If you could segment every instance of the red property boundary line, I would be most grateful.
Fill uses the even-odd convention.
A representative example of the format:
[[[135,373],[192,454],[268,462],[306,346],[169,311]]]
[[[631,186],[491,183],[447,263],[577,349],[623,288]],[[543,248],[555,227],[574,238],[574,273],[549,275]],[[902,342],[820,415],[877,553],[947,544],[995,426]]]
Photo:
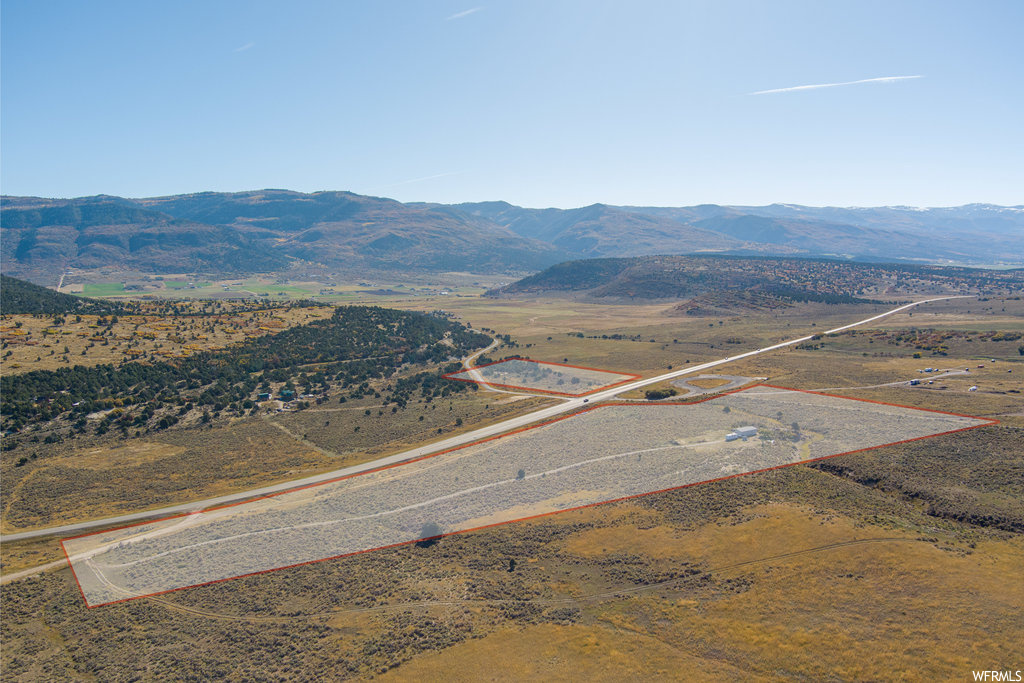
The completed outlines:
[[[194,513],[183,513],[70,537],[59,541],[80,593],[88,609],[121,603],[273,572],[417,543],[551,516],[683,489],[820,461],[995,425],[1000,424],[1000,420],[880,401],[760,383],[687,402],[657,402],[651,403],[611,402],[590,406],[557,418],[412,459],[349,475],[273,493],[247,500],[204,509],[198,512],[219,510],[275,497],[281,495],[410,464],[552,424],[609,406],[625,406],[655,408],[665,406],[694,405],[759,387],[804,393],[828,397],[979,420],[984,421],[979,424],[927,435],[769,467],[707,480],[626,496],[479,526],[430,537],[418,539],[346,553],[179,587],[138,596],[134,596],[91,605],[86,597],[64,543],[70,540],[186,517]]]
[[[515,389],[527,392],[569,397],[583,397],[643,378],[642,375],[556,362],[541,361],[519,357],[511,357],[441,375],[445,379],[487,386],[491,386],[509,389]],[[491,382],[455,377],[454,375],[470,372],[482,368],[500,364],[511,360],[516,360],[544,365],[572,368],[622,376],[627,378],[614,383],[601,386],[583,393],[573,393],[539,389],[517,385],[502,384]]]

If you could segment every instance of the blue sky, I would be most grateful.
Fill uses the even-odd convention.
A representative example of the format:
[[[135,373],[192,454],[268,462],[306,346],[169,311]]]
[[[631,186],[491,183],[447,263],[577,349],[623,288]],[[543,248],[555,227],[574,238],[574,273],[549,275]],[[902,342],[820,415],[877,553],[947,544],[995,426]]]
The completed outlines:
[[[275,187],[306,191],[342,189],[412,201],[456,202],[502,199],[525,206],[579,206],[596,202],[653,205],[802,203],[816,205],[1024,203],[1024,2],[805,1],[801,2],[533,0],[265,2],[249,1],[104,2],[3,0],[1,17],[0,188],[4,194],[149,196],[207,190],[226,191]],[[787,90],[798,86],[836,83],[833,87]]]

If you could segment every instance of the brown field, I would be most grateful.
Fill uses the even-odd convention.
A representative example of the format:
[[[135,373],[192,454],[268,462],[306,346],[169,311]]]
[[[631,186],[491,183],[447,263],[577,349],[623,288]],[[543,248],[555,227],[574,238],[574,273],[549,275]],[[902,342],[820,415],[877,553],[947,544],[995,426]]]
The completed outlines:
[[[48,447],[39,457],[20,467],[5,470],[3,519],[5,532],[66,523],[211,497],[235,490],[288,479],[331,468],[332,460],[260,420],[256,419],[203,430],[168,431],[148,438],[110,441],[79,449],[72,444]]]
[[[943,679],[977,666],[979,657],[1013,659],[1014,641],[1024,623],[1016,609],[1024,605],[1024,584],[1018,582],[1004,594],[1005,579],[1024,558],[1024,545],[1017,541],[990,541],[977,546],[970,555],[944,550],[909,533],[856,524],[848,518],[789,504],[753,505],[732,517],[682,533],[667,525],[639,527],[629,523],[587,530],[569,537],[563,546],[567,555],[593,560],[640,556],[651,562],[693,563],[718,569],[712,573],[722,583],[733,582],[735,590],[709,591],[685,581],[589,604],[582,600],[582,617],[576,625],[542,624],[498,629],[480,639],[468,640],[442,652],[425,655],[388,673],[384,680],[425,680],[445,672],[454,680],[481,680],[497,674],[521,680],[616,680],[653,677],[693,680],[715,680],[738,674],[757,680],[797,677],[878,680],[909,675]],[[1000,624],[988,628],[993,616]]]
[[[26,444],[20,447],[30,459],[23,467],[4,466],[4,530],[47,524],[208,496],[367,460],[441,437],[437,434],[466,429],[535,407],[536,399],[503,404],[504,395],[481,391],[395,411],[371,398],[339,404],[332,399],[311,409],[198,430],[185,423],[152,439],[109,440],[95,445],[64,444],[53,446]],[[914,347],[873,342],[871,329],[821,339],[824,348],[816,350],[785,350],[717,368],[716,372],[769,377],[769,383],[804,389],[825,389],[837,394],[998,418],[1011,425],[1024,422],[1020,407],[1024,381],[1024,357],[1016,352],[1019,341],[953,343],[945,356],[913,357]],[[793,312],[794,317],[781,324],[774,314],[721,322],[666,315],[667,306],[576,305],[566,314],[561,301],[533,302],[526,306],[468,298],[449,299],[451,309],[473,314],[477,325],[511,333],[520,346],[512,351],[540,359],[651,373],[745,349],[721,340],[736,335],[761,343],[805,332],[809,317],[823,309],[842,308],[841,313],[827,311],[833,324],[866,314],[871,307],[822,307]],[[926,366],[972,369],[969,374],[937,379],[934,385],[857,388],[928,376],[916,371]],[[280,325],[301,322],[319,311],[294,308]],[[569,328],[585,333],[584,338],[551,332],[560,314]],[[640,336],[641,341],[588,338],[616,332]],[[222,447],[221,434],[247,433],[247,440],[235,440]],[[977,357],[1004,359],[978,370]],[[188,474],[189,465],[206,458],[208,465]],[[103,480],[116,471],[113,481],[129,484],[122,489]],[[969,308],[980,302],[966,300],[955,302]],[[701,355],[686,350],[703,344]],[[253,448],[256,433],[261,447]]]
[[[310,671],[319,678],[592,680],[655,679],[718,680],[725,677],[816,680],[967,679],[972,669],[1018,668],[1024,621],[1024,479],[1024,359],[1016,341],[952,338],[942,356],[860,331],[814,341],[822,348],[781,351],[716,368],[715,373],[768,377],[771,384],[1000,419],[999,425],[440,539],[430,547],[403,546],[87,611],[67,568],[0,587],[6,680],[222,678],[229,680],[300,680]],[[396,447],[498,418],[497,410],[529,410],[534,402],[478,391],[391,411],[372,398],[200,429],[181,427],[147,439],[55,446],[21,468],[4,468],[5,528],[127,510],[163,495],[166,504],[376,457]],[[667,316],[668,306],[567,305],[557,300],[492,301],[456,297],[401,304],[445,309],[479,326],[511,334],[518,347],[491,352],[647,374],[723,356],[868,316],[874,306],[802,307],[777,315],[715,319]],[[1014,300],[961,300],[873,324],[870,330],[888,333],[913,328],[986,331],[1024,329],[1024,309]],[[54,541],[3,545],[4,574],[55,558]],[[915,387],[877,385],[929,376],[916,371],[927,366],[971,370]],[[640,335],[640,341],[587,338],[611,334]]]
[[[334,402],[299,411],[247,418],[206,428],[200,426],[177,428],[144,437],[123,440],[109,437],[88,447],[71,443],[42,446],[26,444],[26,452],[38,454],[21,467],[11,467],[9,458],[3,472],[3,530],[8,533],[170,505],[275,483],[368,461],[548,405],[551,399],[529,399],[499,404],[505,395],[486,391],[469,391],[427,403],[414,403],[393,413],[371,397],[339,404]]]
[[[888,329],[914,326],[947,329],[963,329],[986,330],[1003,329],[1020,330],[1024,329],[1024,299],[1020,298],[1003,297],[991,297],[985,301],[974,299],[956,299],[932,303],[922,308],[895,315],[878,322],[875,326]]]
[[[689,380],[689,384],[705,389],[710,389],[722,386],[728,384],[731,380],[718,378],[708,378],[702,379],[698,378],[698,379]]]
[[[0,564],[3,576],[23,570],[39,567],[58,560],[64,560],[65,556],[59,544],[52,539],[37,539],[15,543],[5,543],[0,546]]]
[[[330,315],[330,309],[321,307],[285,308],[261,311],[233,311],[235,305],[225,301],[222,314],[206,316],[145,315],[120,317],[111,325],[99,325],[96,315],[66,316],[63,323],[56,324],[54,316],[4,315],[0,321],[4,374],[15,374],[37,370],[50,370],[78,365],[91,366],[125,360],[157,361],[184,357],[198,351],[219,349],[246,339],[272,333]]]
[[[754,313],[746,316],[716,317],[679,316],[671,313],[672,305],[626,305],[582,303],[553,298],[504,299],[492,300],[466,297],[446,300],[444,308],[478,328],[488,327],[509,335],[520,345],[511,351],[493,352],[492,357],[517,354],[538,360],[566,362],[604,369],[650,375],[686,364],[707,361],[849,323],[882,312],[892,306],[870,304],[854,305],[803,304],[779,313]],[[1004,297],[983,302],[973,299],[955,300],[925,305],[912,315],[901,314],[880,320],[864,330],[921,328],[1024,331],[1024,302]],[[859,328],[853,336],[848,333],[813,343],[825,343],[837,354],[895,354],[910,357],[917,349],[877,343],[870,346]],[[1024,340],[996,342],[974,342],[973,346],[951,347],[949,355],[1024,360],[1017,350]],[[433,311],[438,301],[402,303],[402,307]],[[924,354],[920,367],[951,362]],[[615,334],[640,338],[636,341],[599,338]],[[728,369],[716,368],[715,372],[728,373]]]
[[[885,679],[920,672],[940,680],[1014,656],[1023,624],[1024,584],[1007,581],[1024,557],[1021,536],[929,516],[908,501],[811,468],[797,467],[444,539],[430,548],[403,547],[86,611],[67,570],[5,586],[5,661],[14,681],[41,675],[123,677],[145,665],[154,679],[181,668],[183,659],[237,681],[258,673],[264,679],[286,679],[305,666],[336,678],[381,674],[400,680],[502,678],[619,680],[625,677],[713,678],[741,672],[754,679],[801,678]],[[141,621],[149,629],[125,628]]]
[[[496,392],[480,390],[457,394],[445,399],[436,399],[430,403],[416,403],[392,413],[393,406],[381,407],[379,401],[371,398],[339,404],[333,403],[275,417],[270,421],[292,434],[298,435],[337,457],[340,467],[387,455],[489,424],[554,403],[553,399],[533,398],[501,404],[506,395]]]

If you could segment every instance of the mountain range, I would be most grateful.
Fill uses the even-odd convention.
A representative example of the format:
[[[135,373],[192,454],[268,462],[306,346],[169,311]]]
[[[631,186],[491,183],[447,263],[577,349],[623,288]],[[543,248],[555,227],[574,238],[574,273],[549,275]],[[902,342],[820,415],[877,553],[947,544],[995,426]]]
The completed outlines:
[[[685,208],[596,205],[572,209],[530,209],[500,201],[456,204],[408,203],[338,191],[303,193],[282,189],[231,193],[203,193],[136,199],[101,195],[72,199],[3,196],[0,200],[0,262],[5,273],[51,284],[62,268],[94,269],[107,267],[149,273],[198,273],[231,275],[258,272],[284,272],[305,266],[340,272],[393,271],[455,271],[529,273],[569,259],[696,253],[757,255],[822,256],[851,260],[1014,265],[1024,264],[1024,206],[967,205],[962,207],[921,209],[909,207],[841,208],[777,204],[759,207],[704,205]]]

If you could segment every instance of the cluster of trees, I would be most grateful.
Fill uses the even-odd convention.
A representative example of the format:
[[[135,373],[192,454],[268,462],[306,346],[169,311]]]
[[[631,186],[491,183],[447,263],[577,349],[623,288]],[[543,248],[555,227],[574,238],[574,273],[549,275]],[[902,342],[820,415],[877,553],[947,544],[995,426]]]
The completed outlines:
[[[222,301],[210,300],[168,300],[152,300],[138,303],[135,312],[139,314],[180,317],[202,317],[214,315],[236,315],[253,312],[277,311],[285,309],[317,307],[324,304],[306,300],[273,301],[264,299],[253,299]]]
[[[337,309],[332,317],[255,339],[224,350],[205,352],[175,361],[65,368],[0,377],[0,389],[5,397],[0,412],[5,430],[17,432],[29,424],[44,422],[63,415],[73,420],[99,410],[148,404],[146,409],[118,418],[134,425],[140,416],[170,403],[187,410],[202,405],[216,412],[230,406],[243,409],[259,385],[268,388],[270,382],[293,382],[311,392],[314,386],[326,391],[330,378],[341,383],[342,388],[368,386],[368,380],[392,376],[400,366],[441,362],[489,344],[490,338],[460,324],[424,314],[376,307],[349,306]],[[399,401],[407,401],[413,386],[428,386],[432,396],[442,383],[459,387],[459,383],[435,377],[432,373],[421,373],[416,380],[400,383]],[[312,377],[302,372],[302,367],[317,366]]]
[[[761,288],[763,292],[781,299],[799,303],[812,302],[824,303],[828,305],[862,303],[880,303],[875,300],[854,296],[848,293],[832,293],[798,289],[780,285],[768,285]]]
[[[678,392],[672,388],[664,388],[658,389],[647,390],[645,393],[645,398],[652,401],[661,400],[677,395]]]
[[[384,403],[393,402],[400,408],[405,408],[414,397],[414,393],[418,390],[420,396],[428,402],[435,398],[444,398],[453,393],[464,391],[468,389],[477,390],[477,385],[445,379],[440,375],[458,371],[462,367],[457,361],[442,368],[441,373],[431,372],[423,372],[397,380],[390,396]]]

